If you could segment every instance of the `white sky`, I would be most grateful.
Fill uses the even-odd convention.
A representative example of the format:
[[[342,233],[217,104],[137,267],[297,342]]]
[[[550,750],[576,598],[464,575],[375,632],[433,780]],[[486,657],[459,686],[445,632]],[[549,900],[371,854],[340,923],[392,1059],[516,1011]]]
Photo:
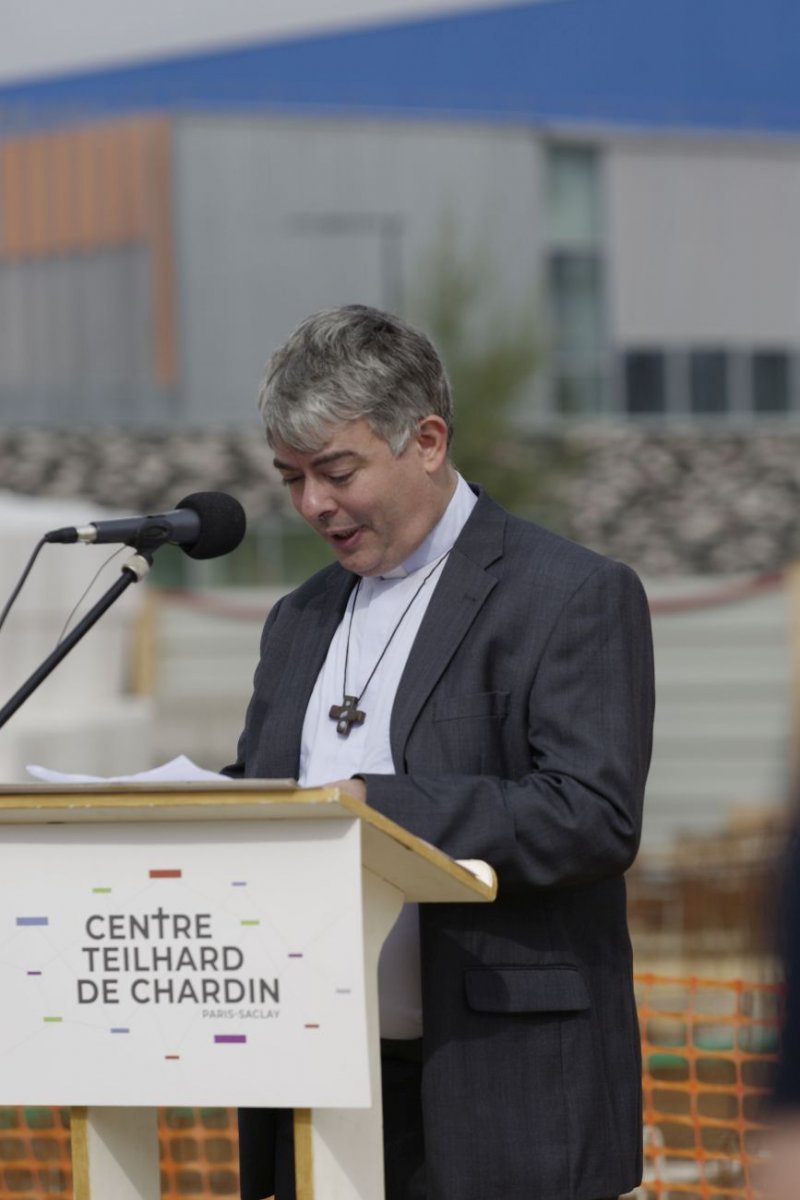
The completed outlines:
[[[457,10],[507,6],[525,0],[0,0],[0,82],[10,82],[50,74],[247,42],[307,32],[388,21]]]

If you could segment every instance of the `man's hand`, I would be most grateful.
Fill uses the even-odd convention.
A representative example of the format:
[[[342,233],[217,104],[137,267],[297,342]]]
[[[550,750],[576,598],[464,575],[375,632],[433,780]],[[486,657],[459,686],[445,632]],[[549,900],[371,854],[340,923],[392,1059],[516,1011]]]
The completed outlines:
[[[365,783],[360,779],[349,778],[331,783],[325,786],[337,788],[352,798],[365,804],[367,803],[367,792]]]

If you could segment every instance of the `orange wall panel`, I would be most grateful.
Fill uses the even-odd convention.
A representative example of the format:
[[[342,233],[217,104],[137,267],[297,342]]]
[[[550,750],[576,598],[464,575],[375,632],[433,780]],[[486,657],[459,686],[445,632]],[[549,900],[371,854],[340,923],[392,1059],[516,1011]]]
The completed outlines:
[[[177,327],[172,198],[172,154],[171,123],[167,118],[151,117],[73,127],[59,131],[0,140],[0,263],[84,254],[111,247],[140,244],[150,249],[152,268],[153,375],[159,386],[174,387],[178,373]]]

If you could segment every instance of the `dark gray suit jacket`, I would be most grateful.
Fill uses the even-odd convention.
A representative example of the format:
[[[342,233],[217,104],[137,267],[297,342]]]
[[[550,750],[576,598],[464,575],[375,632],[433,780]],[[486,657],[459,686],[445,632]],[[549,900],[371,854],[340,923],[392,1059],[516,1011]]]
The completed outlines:
[[[639,1045],[623,877],[638,848],[643,791],[650,757],[653,704],[652,650],[647,602],[632,570],[509,514],[482,494],[449,557],[408,659],[392,712],[391,739],[396,775],[365,775],[369,804],[454,857],[484,858],[498,871],[499,895],[494,905],[431,905],[420,908],[424,1033],[423,1099],[429,1200],[590,1200],[631,1190],[640,1179],[642,1130]],[[297,777],[304,710],[356,578],[334,563],[277,604],[266,622],[254,690],[233,773],[256,777]]]

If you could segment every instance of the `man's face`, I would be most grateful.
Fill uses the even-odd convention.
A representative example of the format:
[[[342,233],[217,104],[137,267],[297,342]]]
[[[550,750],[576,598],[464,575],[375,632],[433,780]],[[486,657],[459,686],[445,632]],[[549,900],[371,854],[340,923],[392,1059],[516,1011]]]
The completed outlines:
[[[294,509],[328,542],[342,566],[363,576],[382,575],[401,564],[438,522],[448,499],[440,483],[447,442],[440,448],[441,433],[438,418],[426,418],[401,455],[393,455],[387,443],[373,432],[364,418],[336,426],[329,440],[321,450],[307,455],[277,444],[274,462],[289,490]],[[433,434],[426,431],[433,421]]]

